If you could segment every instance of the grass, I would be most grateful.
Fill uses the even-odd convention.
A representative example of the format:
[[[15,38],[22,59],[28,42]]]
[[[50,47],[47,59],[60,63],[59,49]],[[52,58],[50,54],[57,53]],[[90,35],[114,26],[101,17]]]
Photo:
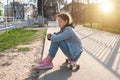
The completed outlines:
[[[31,25],[33,26],[39,26],[39,24],[37,23],[33,24]],[[45,23],[44,22],[43,26],[47,26],[49,24]]]
[[[41,39],[45,39],[46,35],[46,33],[47,29],[42,29],[38,31],[35,36],[37,41],[38,38],[38,40]]]
[[[27,44],[39,38],[41,38],[38,40],[43,39],[44,39],[46,34],[46,29],[37,30],[29,29],[30,30],[24,28],[20,29],[10,30],[0,35],[0,52],[2,52],[8,49],[16,47],[18,45],[23,44]]]
[[[31,25],[33,26],[39,26],[39,24],[38,23],[34,23],[34,24]]]
[[[1,54],[0,53],[0,57],[3,57],[5,55]]]
[[[84,26],[91,28],[97,29],[109,32],[113,33],[120,34],[120,29],[114,28],[110,26],[102,27],[102,24],[96,23],[92,23],[92,27],[90,24],[91,23],[85,23]]]
[[[90,28],[94,28],[97,29],[102,30],[102,25],[98,23],[92,23],[92,27],[90,23],[86,23],[83,25]]]
[[[30,51],[30,48],[28,47],[22,47],[24,48],[19,48],[18,51]]]

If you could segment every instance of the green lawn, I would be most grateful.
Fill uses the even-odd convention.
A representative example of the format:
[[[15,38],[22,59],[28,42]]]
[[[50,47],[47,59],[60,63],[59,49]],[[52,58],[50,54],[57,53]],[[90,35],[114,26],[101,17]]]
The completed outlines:
[[[5,32],[2,34],[0,34],[0,52],[4,51],[8,49],[16,47],[17,45],[30,43],[31,42],[39,38],[44,39],[46,34],[46,29],[35,30],[31,29],[27,30],[29,29],[21,28],[23,29],[8,30],[10,31]]]
[[[29,47],[25,47],[23,48],[19,48],[18,51],[30,51],[30,48]]]
[[[102,24],[96,23],[92,23],[92,27],[90,23],[85,23],[84,26],[91,28],[97,29],[105,31],[114,33],[119,34],[120,34],[120,28],[118,28],[115,26],[104,26],[103,28]]]

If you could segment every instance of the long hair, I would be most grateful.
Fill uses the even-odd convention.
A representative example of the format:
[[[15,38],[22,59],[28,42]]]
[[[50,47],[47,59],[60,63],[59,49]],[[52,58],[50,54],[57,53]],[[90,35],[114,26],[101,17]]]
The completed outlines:
[[[61,17],[64,21],[67,21],[67,23],[64,27],[64,28],[69,26],[73,28],[74,28],[73,23],[73,21],[71,15],[68,13],[61,13],[57,15],[57,17]]]

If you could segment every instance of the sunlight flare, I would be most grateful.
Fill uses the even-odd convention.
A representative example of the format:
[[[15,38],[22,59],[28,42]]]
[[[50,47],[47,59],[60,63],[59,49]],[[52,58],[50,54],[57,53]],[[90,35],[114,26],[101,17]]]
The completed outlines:
[[[109,13],[113,11],[113,7],[114,7],[113,3],[109,1],[101,3],[100,7],[101,11],[105,13]]]

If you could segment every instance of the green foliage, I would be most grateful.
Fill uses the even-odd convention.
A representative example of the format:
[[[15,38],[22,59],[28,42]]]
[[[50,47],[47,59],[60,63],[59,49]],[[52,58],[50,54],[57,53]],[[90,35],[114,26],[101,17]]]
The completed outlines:
[[[120,34],[120,26],[118,25],[117,27],[117,24],[111,25],[113,24],[108,23],[110,24],[107,24],[103,23],[105,24],[97,23],[88,23],[88,22],[83,25],[86,27],[87,27],[96,29],[105,31],[114,33],[119,34]]]
[[[0,53],[0,57],[3,57],[5,55],[1,54]]]
[[[18,51],[30,51],[30,48],[28,47],[22,47],[24,48],[19,48]]]
[[[45,29],[38,30],[34,30],[30,29],[28,30],[23,28],[21,29],[10,30],[0,35],[0,52],[5,51],[7,49],[13,48],[17,46],[17,45],[30,43],[30,42],[35,40],[39,38],[43,39],[44,37],[45,39],[46,31]]]

